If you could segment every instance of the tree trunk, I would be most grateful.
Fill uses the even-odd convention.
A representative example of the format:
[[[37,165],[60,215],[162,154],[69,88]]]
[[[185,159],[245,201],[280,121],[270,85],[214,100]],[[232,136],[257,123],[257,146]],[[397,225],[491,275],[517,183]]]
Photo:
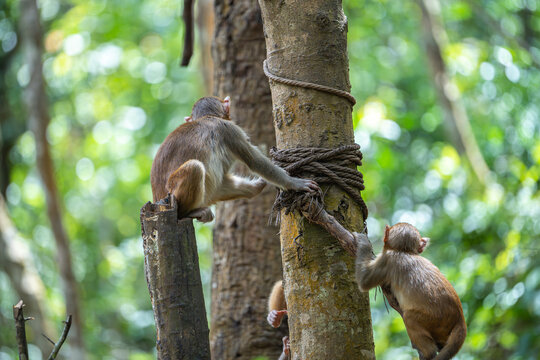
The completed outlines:
[[[56,333],[50,323],[46,319],[46,312],[44,308],[45,298],[45,287],[37,271],[32,262],[32,256],[29,248],[20,236],[9,216],[5,202],[0,193],[0,269],[6,273],[10,281],[12,287],[21,299],[25,302],[27,314],[35,318],[29,322],[31,332],[29,338],[31,343],[35,343],[39,348],[44,356],[50,352],[51,344],[40,334],[45,334],[51,338],[56,338]]]
[[[267,307],[266,299],[274,282],[282,277],[278,227],[267,225],[276,191],[272,186],[267,186],[263,193],[253,199],[224,202],[217,207],[214,235],[214,254],[213,258],[211,324],[211,343],[213,360],[250,359],[263,354],[274,360],[281,352],[281,338],[285,335],[283,329],[279,331],[272,328],[266,323]],[[270,90],[261,65],[266,53],[260,10],[256,0],[223,1],[215,0],[216,30],[214,50],[215,78],[215,94],[221,97],[229,95],[231,99],[231,118],[249,134],[251,141],[266,153],[276,142],[273,128]],[[246,168],[235,170],[245,173]]]
[[[485,184],[490,171],[477,144],[467,113],[463,104],[460,100],[459,90],[452,92],[451,89],[455,87],[446,71],[446,65],[442,56],[441,48],[447,37],[446,33],[435,12],[435,9],[440,9],[440,3],[436,0],[416,0],[422,11],[422,26],[425,45],[427,55],[432,74],[432,78],[439,100],[440,105],[443,111],[446,128],[449,132],[452,141],[458,150],[465,153],[476,176],[481,183]]]
[[[23,44],[25,48],[25,63],[28,64],[31,77],[24,96],[28,114],[29,127],[34,134],[36,146],[36,164],[43,183],[46,196],[47,212],[55,239],[58,253],[57,258],[60,274],[62,280],[67,313],[73,315],[73,328],[70,337],[72,353],[68,355],[72,358],[85,359],[82,331],[82,324],[77,285],[73,271],[69,241],[62,222],[61,207],[54,176],[54,168],[51,156],[46,133],[50,120],[45,89],[45,84],[42,71],[42,32],[36,0],[21,0],[20,4],[21,14],[20,24]]]
[[[284,270],[285,290],[289,313],[289,324],[292,359],[374,359],[374,347],[368,294],[360,292],[354,278],[354,259],[339,245],[338,241],[319,227],[308,223],[297,214],[282,216],[281,233],[282,258]],[[284,1],[259,0],[262,10],[267,49],[269,72],[282,77],[324,85],[343,90],[349,91],[347,44],[347,20],[343,12],[340,1],[316,0],[308,2],[296,0]],[[311,147],[331,148],[354,143],[351,103],[347,99],[319,91],[271,82],[274,120],[278,148]],[[347,228],[353,231],[361,231],[364,220],[360,209],[349,196],[334,186],[324,190],[326,210],[335,217]]]
[[[195,233],[191,218],[177,221],[177,213],[176,202],[172,207],[153,204],[149,202],[141,210],[141,219],[143,243],[145,258],[145,272],[153,309],[157,335],[156,345],[159,360],[210,360],[209,333],[201,281]]]
[[[196,2],[197,8],[197,20],[196,22],[198,30],[198,46],[201,58],[199,65],[203,77],[205,93],[209,93],[213,92],[214,86],[213,72],[212,45],[215,27],[214,0],[199,0]]]

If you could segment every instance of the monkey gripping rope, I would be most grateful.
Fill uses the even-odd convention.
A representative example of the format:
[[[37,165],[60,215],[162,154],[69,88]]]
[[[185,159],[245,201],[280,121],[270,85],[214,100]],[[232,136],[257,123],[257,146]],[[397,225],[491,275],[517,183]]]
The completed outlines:
[[[359,192],[365,189],[363,175],[357,170],[357,166],[362,166],[362,155],[359,144],[352,144],[343,146],[333,149],[306,147],[279,150],[274,147],[270,150],[270,154],[276,164],[285,169],[291,176],[307,178],[311,178],[319,184],[327,184],[336,185],[349,195],[361,209],[364,220],[368,217],[368,209]],[[323,196],[322,191],[314,192],[279,191],[273,207],[274,214],[278,214],[281,209],[285,209],[285,215],[296,210],[308,215],[308,219],[317,217],[324,209]]]

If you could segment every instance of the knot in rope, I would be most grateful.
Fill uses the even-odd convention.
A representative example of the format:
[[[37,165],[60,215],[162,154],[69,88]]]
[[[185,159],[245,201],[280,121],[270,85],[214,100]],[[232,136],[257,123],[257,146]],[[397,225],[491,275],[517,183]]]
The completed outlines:
[[[362,155],[359,144],[351,144],[332,149],[309,147],[303,147],[279,150],[274,147],[270,150],[270,154],[276,164],[284,169],[292,176],[312,179],[320,185],[325,184],[336,185],[349,195],[361,208],[364,221],[368,215],[367,207],[359,192],[365,189],[363,175],[357,170],[357,166],[362,166]],[[313,218],[317,218],[324,208],[322,190],[314,193],[290,191],[279,191],[273,207],[273,212],[278,213],[281,209],[285,209],[285,215],[295,211],[306,212]]]

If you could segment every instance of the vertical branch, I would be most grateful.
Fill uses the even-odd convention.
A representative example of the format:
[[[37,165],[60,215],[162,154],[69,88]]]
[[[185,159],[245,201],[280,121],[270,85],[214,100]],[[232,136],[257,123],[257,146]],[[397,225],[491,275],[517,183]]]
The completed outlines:
[[[215,27],[214,0],[198,0],[197,5],[197,16],[198,40],[201,57],[200,65],[205,89],[205,93],[213,93],[214,85],[213,73],[214,69],[212,55],[212,41],[214,34]]]
[[[186,66],[188,65],[193,54],[194,30],[193,16],[194,0],[184,0],[183,18],[184,24],[184,35],[183,52],[181,62],[181,66]]]
[[[73,358],[84,359],[84,348],[82,334],[82,326],[77,285],[73,272],[69,241],[62,222],[61,207],[54,176],[54,168],[46,135],[46,131],[50,121],[44,79],[42,71],[42,32],[36,0],[21,0],[20,4],[21,14],[20,24],[23,44],[25,49],[25,62],[29,65],[30,77],[30,82],[25,90],[24,97],[28,113],[28,119],[29,127],[34,134],[36,146],[36,163],[45,189],[48,216],[50,220],[58,251],[57,258],[61,277],[63,281],[64,295],[66,303],[67,313],[72,314],[74,327],[73,344],[76,353]]]
[[[464,105],[460,100],[459,95],[450,93],[453,85],[448,75],[445,62],[442,56],[441,48],[446,41],[447,35],[434,10],[440,8],[439,0],[417,0],[422,12],[422,26],[427,56],[432,73],[433,82],[442,108],[444,113],[445,122],[448,128],[457,129],[457,137],[452,136],[458,150],[463,150],[468,159],[475,174],[481,183],[485,184],[490,171],[486,163],[478,145],[469,121]]]
[[[16,332],[16,336],[18,347],[19,356],[19,360],[28,360],[28,349],[25,328],[25,323],[26,319],[25,319],[23,314],[23,310],[24,304],[22,299],[17,304],[13,306],[13,314],[15,322]]]

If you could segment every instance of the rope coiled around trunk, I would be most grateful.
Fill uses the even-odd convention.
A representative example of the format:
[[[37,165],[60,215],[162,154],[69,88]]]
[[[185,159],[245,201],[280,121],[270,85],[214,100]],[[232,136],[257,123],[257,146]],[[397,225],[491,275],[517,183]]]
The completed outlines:
[[[270,150],[270,154],[276,164],[284,169],[292,176],[312,179],[319,184],[336,185],[349,195],[361,209],[364,221],[368,215],[368,209],[359,192],[365,189],[362,173],[358,172],[357,167],[362,165],[362,155],[359,144],[344,145],[335,149],[308,147],[301,147],[289,149],[279,150],[274,147]],[[281,209],[285,209],[285,214],[296,211],[307,213],[308,217],[316,218],[324,208],[323,195],[322,191],[314,192],[298,192],[289,190],[279,192],[273,207],[274,214],[278,214]]]

